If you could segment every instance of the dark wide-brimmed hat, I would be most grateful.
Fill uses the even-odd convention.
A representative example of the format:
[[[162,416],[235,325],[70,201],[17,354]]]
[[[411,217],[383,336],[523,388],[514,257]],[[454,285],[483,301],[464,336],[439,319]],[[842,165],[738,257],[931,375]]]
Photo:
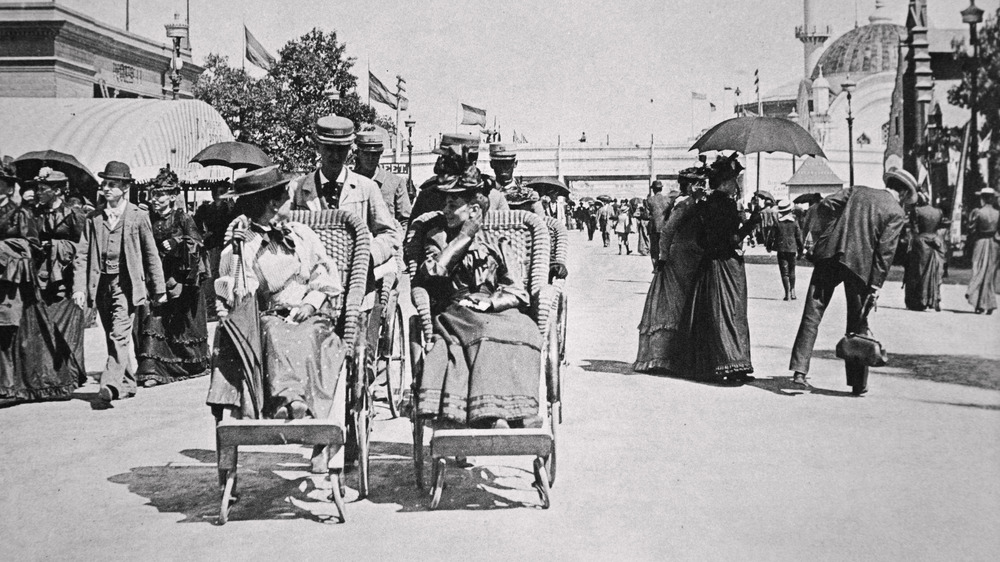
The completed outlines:
[[[104,171],[97,174],[100,178],[110,180],[118,180],[131,183],[135,181],[131,174],[130,167],[125,163],[117,161],[111,161],[107,163]]]
[[[8,156],[4,156],[0,162],[0,180],[5,180],[9,182],[15,182],[18,180],[14,166],[12,157]]]
[[[317,144],[330,145],[350,145],[354,143],[355,137],[355,130],[353,121],[344,117],[333,115],[330,115],[319,118],[315,123],[312,138]]]
[[[219,197],[226,198],[237,198],[243,196],[259,193],[273,189],[287,186],[290,180],[283,177],[277,166],[270,166],[248,172],[242,176],[236,178],[232,191],[222,195]]]
[[[436,154],[450,154],[450,147],[458,147],[460,152],[462,146],[467,147],[467,153],[478,155],[480,138],[478,134],[443,133],[438,147],[432,151]]]
[[[444,193],[463,193],[479,191],[484,187],[484,181],[480,172],[475,165],[470,165],[458,176],[453,181],[449,181],[438,186],[438,190]]]

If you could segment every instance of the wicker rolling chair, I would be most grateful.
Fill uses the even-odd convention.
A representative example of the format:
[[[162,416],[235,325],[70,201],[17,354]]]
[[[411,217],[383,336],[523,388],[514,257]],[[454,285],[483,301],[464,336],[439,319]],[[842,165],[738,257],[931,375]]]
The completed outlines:
[[[318,234],[330,256],[338,266],[345,293],[336,305],[341,310],[336,329],[344,342],[348,355],[335,392],[345,395],[345,400],[337,402],[328,420],[310,419],[286,420],[223,418],[216,427],[220,477],[225,481],[219,519],[220,525],[226,522],[233,499],[239,446],[301,444],[314,446],[313,472],[329,473],[332,481],[331,499],[335,502],[341,521],[345,520],[343,493],[343,447],[345,443],[344,426],[350,383],[358,379],[358,361],[364,357],[363,338],[359,338],[359,317],[366,286],[370,248],[370,236],[364,223],[351,213],[337,210],[327,210],[318,212],[293,212],[292,220],[306,224]]]
[[[481,232],[489,239],[495,241],[502,237],[508,240],[515,256],[522,262],[526,288],[531,298],[529,314],[536,322],[546,343],[542,356],[546,396],[553,399],[550,362],[558,360],[553,340],[558,302],[558,290],[547,283],[551,250],[549,232],[541,218],[527,211],[501,211],[487,213]],[[535,484],[546,508],[549,504],[549,487],[554,481],[555,459],[554,422],[548,427],[537,429],[483,430],[479,429],[435,429],[431,439],[431,454],[434,461],[433,490],[431,507],[435,509],[440,501],[444,480],[445,456],[483,456],[516,455],[535,456]],[[429,349],[434,338],[431,314],[432,299],[424,288],[415,286],[410,290],[417,313],[411,320],[410,330],[412,369],[414,380],[413,400],[417,399],[424,352]],[[410,222],[412,236],[404,248],[404,256],[411,279],[424,259],[424,241],[429,227],[440,212],[426,214]],[[411,408],[414,433],[414,467],[418,487],[423,487],[423,429],[425,421],[416,417],[417,408],[415,403]],[[547,417],[552,420],[551,405]]]

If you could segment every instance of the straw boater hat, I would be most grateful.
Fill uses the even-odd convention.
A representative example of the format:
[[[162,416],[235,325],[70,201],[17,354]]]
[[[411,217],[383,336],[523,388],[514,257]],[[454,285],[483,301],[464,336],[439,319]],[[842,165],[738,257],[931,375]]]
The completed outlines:
[[[907,192],[906,197],[900,196],[900,201],[915,200],[918,187],[918,183],[915,177],[907,171],[901,168],[892,168],[884,173],[883,178],[886,187]]]
[[[373,126],[361,132],[358,132],[354,141],[358,151],[365,152],[383,152],[385,147],[385,137],[387,134],[384,130],[378,127]]]
[[[354,143],[355,137],[354,123],[349,119],[335,115],[329,115],[320,118],[315,122],[312,138],[317,144],[326,145],[350,145]]]
[[[516,159],[516,150],[513,145],[501,143],[494,143],[489,145],[489,153],[491,161],[493,160],[504,161],[511,161]]]
[[[793,207],[792,202],[786,199],[781,199],[777,205],[777,209],[780,214],[785,214],[789,213],[793,211]]]
[[[131,174],[130,168],[126,163],[115,161],[111,161],[107,163],[104,171],[98,173],[98,176],[103,179],[110,180],[119,180],[128,183],[134,182],[134,179]]]
[[[978,195],[983,196],[985,195],[988,196],[994,196],[996,195],[996,191],[992,188],[988,187],[986,187],[975,193]]]
[[[220,196],[223,198],[236,198],[243,196],[255,194],[285,186],[289,183],[290,179],[285,179],[279,171],[277,166],[270,166],[249,172],[237,178],[234,183],[233,190]]]

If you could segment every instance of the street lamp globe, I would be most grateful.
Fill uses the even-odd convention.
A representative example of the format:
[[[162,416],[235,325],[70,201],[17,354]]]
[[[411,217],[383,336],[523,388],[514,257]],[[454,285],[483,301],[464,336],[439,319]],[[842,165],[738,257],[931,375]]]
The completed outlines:
[[[983,20],[984,11],[975,5],[975,0],[971,0],[969,7],[961,11],[962,19],[963,23],[974,25],[981,23]]]

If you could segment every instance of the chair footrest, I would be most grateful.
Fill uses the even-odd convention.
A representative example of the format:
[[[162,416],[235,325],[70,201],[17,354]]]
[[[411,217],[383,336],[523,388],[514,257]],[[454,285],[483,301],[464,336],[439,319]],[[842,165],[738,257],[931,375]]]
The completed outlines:
[[[225,420],[218,423],[216,429],[219,447],[251,445],[277,445],[290,444],[323,445],[328,444],[338,446],[344,444],[344,429],[339,425],[327,420],[302,419],[289,421],[281,420]]]
[[[431,441],[431,449],[433,457],[468,456],[549,456],[553,447],[553,437],[548,429],[447,429],[434,431]]]

